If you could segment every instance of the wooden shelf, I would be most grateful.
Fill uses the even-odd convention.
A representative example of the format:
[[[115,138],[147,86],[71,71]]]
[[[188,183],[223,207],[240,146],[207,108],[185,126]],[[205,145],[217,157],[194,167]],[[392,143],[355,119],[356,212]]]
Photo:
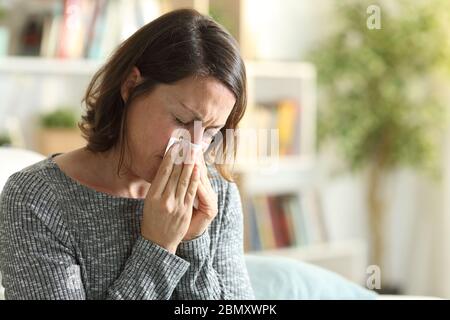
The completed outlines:
[[[304,171],[308,171],[312,169],[314,162],[314,158],[311,156],[282,156],[278,158],[269,158],[266,160],[268,164],[274,164],[271,166],[263,164],[258,165],[257,160],[252,161],[250,160],[246,163],[236,163],[235,167],[235,171],[239,173],[251,173],[255,172],[265,174],[279,173],[281,171],[299,172]],[[269,168],[272,167],[273,169]]]
[[[255,77],[287,78],[315,79],[316,73],[314,66],[312,64],[304,62],[289,62],[273,61],[269,61],[247,60],[246,67],[249,74]]]
[[[60,59],[54,58],[28,57],[9,56],[0,58],[0,73],[21,74],[55,75],[81,76],[91,76],[100,68],[102,61],[82,59]]]
[[[240,185],[245,191],[245,195],[248,196],[267,193],[274,194],[295,193],[304,188],[310,187],[314,180],[314,162],[313,158],[303,157],[285,157],[277,160],[273,160],[274,166],[257,166],[249,164],[245,165],[235,165],[235,172],[239,177]]]

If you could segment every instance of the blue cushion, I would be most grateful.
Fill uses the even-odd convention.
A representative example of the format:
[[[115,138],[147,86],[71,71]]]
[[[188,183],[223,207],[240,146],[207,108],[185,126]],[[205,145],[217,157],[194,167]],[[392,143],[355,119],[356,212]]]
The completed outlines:
[[[350,281],[337,274],[316,266],[298,261],[290,258],[270,256],[259,256],[246,254],[245,259],[249,274],[251,283],[255,294],[256,299],[264,300],[268,299],[279,300],[322,299],[375,299],[377,294]]]

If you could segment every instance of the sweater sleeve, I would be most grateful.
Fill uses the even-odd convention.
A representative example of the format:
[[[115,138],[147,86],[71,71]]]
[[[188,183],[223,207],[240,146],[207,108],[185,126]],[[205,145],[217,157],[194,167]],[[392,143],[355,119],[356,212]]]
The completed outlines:
[[[52,195],[51,188],[39,177],[18,173],[9,178],[0,197],[0,267],[6,299],[86,299],[83,279],[71,238],[58,207],[57,199]],[[139,237],[136,242],[121,274],[108,290],[106,299],[170,299],[172,292],[183,275],[189,267],[189,263],[152,242]]]
[[[224,183],[227,187],[222,206],[220,235],[217,242],[217,248],[213,259],[211,257],[209,228],[201,236],[190,241],[182,242],[177,249],[177,254],[190,263],[188,271],[181,279],[175,290],[175,298],[183,300],[191,299],[212,300],[231,300],[244,299],[251,300],[255,299],[245,262],[243,244],[243,218],[241,202],[239,192],[235,183]]]

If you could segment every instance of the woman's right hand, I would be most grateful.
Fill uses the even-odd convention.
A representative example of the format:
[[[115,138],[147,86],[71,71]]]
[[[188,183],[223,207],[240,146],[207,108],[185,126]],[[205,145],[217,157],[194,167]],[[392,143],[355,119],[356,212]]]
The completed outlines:
[[[168,151],[164,157],[156,175],[151,184],[144,203],[143,218],[141,224],[141,234],[144,238],[153,242],[164,248],[175,255],[176,249],[188,230],[192,214],[194,200],[200,180],[200,175],[198,169],[195,164],[195,160],[188,163],[184,163],[184,159],[186,155],[186,151],[193,152],[193,150],[188,150],[179,143],[175,143]],[[178,157],[181,150],[185,153],[182,157]]]

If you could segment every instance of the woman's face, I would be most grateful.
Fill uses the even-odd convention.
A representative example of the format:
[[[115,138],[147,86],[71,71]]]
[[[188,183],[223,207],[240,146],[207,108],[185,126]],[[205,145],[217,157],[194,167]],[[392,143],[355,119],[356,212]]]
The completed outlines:
[[[162,161],[168,141],[179,130],[187,130],[191,137],[191,143],[209,143],[212,136],[218,132],[225,124],[232,110],[236,100],[232,92],[216,79],[209,77],[189,77],[170,85],[160,84],[150,94],[135,100],[129,107],[127,122],[127,135],[128,147],[127,152],[131,153],[131,162],[130,173],[151,183]],[[196,124],[194,134],[194,120]]]

